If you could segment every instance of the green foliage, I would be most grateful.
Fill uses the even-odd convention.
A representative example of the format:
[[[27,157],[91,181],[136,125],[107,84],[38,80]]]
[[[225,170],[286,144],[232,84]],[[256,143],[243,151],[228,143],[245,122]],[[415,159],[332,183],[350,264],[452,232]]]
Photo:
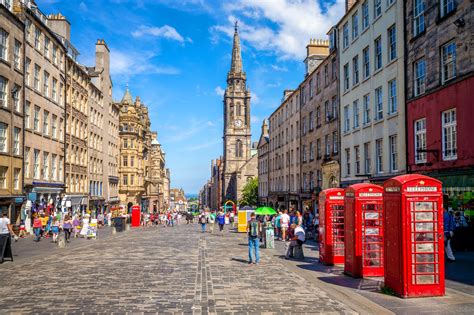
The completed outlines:
[[[249,180],[244,187],[242,191],[242,198],[239,202],[240,206],[257,206],[258,202],[258,178],[256,177]]]

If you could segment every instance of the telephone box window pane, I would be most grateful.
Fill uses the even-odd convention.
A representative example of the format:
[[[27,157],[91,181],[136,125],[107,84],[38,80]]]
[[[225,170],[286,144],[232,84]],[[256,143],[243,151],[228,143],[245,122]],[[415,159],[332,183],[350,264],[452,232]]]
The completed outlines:
[[[416,279],[417,284],[431,284],[435,283],[435,279],[434,275],[418,275],[417,274]]]
[[[432,243],[424,243],[420,244],[416,244],[416,252],[434,252],[434,244]]]
[[[435,269],[435,265],[433,264],[420,264],[416,265],[416,272],[419,273],[434,273]]]
[[[418,212],[416,213],[415,214],[415,220],[418,221],[433,221],[434,217],[433,212]]]
[[[382,242],[382,237],[378,235],[366,235],[365,238],[365,242],[368,243],[373,243]]]
[[[434,223],[416,223],[415,226],[416,231],[434,231]]]
[[[373,213],[375,212],[366,212],[364,216],[366,220],[375,220],[379,218],[379,213],[377,212]]]
[[[432,211],[433,209],[433,207],[432,202],[415,202],[415,211]]]
[[[365,230],[365,235],[379,235],[379,229],[377,228],[369,228]]]
[[[375,244],[366,244],[366,250],[369,251],[378,251],[382,249],[382,248],[381,244],[373,243]]]
[[[435,255],[433,254],[416,254],[416,262],[435,262]]]
[[[420,233],[415,233],[416,241],[434,241],[434,234],[432,233],[426,233],[422,232]]]

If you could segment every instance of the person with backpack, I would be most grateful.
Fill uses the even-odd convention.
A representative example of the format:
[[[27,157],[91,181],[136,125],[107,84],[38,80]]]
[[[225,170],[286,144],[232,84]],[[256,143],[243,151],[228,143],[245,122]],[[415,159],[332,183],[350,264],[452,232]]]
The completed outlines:
[[[217,221],[219,225],[219,229],[221,236],[223,236],[225,221],[225,214],[221,211],[220,211],[217,217]]]
[[[251,213],[251,218],[247,225],[248,240],[249,258],[249,264],[258,264],[260,259],[259,254],[259,239],[260,223],[256,218],[255,213]],[[252,251],[255,251],[255,260],[252,259]]]
[[[201,213],[199,217],[199,222],[201,225],[202,229],[202,233],[205,233],[206,231],[206,226],[207,220],[206,216],[204,212],[201,212]]]

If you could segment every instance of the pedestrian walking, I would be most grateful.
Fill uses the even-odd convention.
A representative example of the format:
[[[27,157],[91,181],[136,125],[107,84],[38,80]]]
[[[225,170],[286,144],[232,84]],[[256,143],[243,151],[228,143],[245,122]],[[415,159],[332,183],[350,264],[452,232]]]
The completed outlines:
[[[251,213],[251,218],[247,225],[248,241],[249,260],[248,263],[250,264],[254,263],[255,264],[259,263],[260,258],[259,255],[259,237],[258,239],[260,228],[260,223],[256,218],[255,213]],[[252,252],[255,252],[255,258],[254,260],[252,256]]]
[[[51,231],[53,235],[53,243],[57,243],[57,239],[59,234],[59,229],[60,223],[56,216],[53,220],[52,222]]]
[[[290,217],[287,212],[287,210],[284,210],[283,214],[282,214],[280,219],[281,223],[281,228],[282,240],[284,241],[286,240],[287,232],[289,227]]]
[[[216,217],[216,216],[215,212],[211,212],[209,215],[209,221],[210,233],[213,234],[214,230],[215,223]]]
[[[11,223],[6,212],[5,211],[2,213],[2,217],[0,219],[0,235],[4,237],[7,237],[16,236],[14,232],[13,231]]]
[[[33,228],[35,236],[35,241],[38,242],[40,241],[41,237],[42,222],[38,215],[36,214],[34,215]]]
[[[206,216],[204,212],[201,212],[199,219],[200,225],[201,223],[202,233],[205,233],[206,231],[206,226],[207,220]]]
[[[217,221],[219,226],[219,231],[220,229],[221,236],[223,236],[225,222],[225,218],[226,218],[223,212],[221,211],[220,211],[217,217]]]
[[[73,227],[73,222],[68,213],[65,218],[63,224],[63,230],[65,234],[65,240],[68,244],[70,241],[71,232]]]
[[[445,252],[447,257],[447,261],[449,262],[453,262],[455,261],[455,257],[453,254],[451,246],[451,239],[452,239],[454,235],[455,225],[455,220],[453,216],[448,210],[445,206],[444,211],[443,217],[444,231],[444,240]]]

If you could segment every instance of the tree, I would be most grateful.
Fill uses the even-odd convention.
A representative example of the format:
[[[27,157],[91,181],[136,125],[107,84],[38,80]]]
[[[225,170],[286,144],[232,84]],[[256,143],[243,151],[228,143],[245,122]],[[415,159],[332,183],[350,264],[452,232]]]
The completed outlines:
[[[255,178],[251,178],[245,185],[242,191],[242,199],[238,203],[242,206],[257,206],[258,202],[258,179],[256,176]]]

